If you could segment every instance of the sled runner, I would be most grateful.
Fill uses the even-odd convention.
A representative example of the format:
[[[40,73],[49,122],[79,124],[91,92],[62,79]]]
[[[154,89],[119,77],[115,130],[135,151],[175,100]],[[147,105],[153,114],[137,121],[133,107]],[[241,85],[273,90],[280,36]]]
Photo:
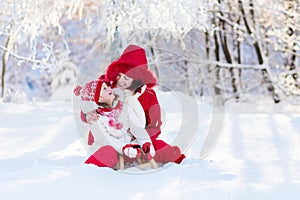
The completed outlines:
[[[139,158],[136,159],[136,164],[133,166],[127,166],[125,165],[124,156],[121,154],[119,154],[119,170],[124,171],[143,171],[147,169],[157,169],[159,167],[155,160],[152,158],[148,160],[143,160]],[[142,151],[142,152],[144,155],[146,154]]]

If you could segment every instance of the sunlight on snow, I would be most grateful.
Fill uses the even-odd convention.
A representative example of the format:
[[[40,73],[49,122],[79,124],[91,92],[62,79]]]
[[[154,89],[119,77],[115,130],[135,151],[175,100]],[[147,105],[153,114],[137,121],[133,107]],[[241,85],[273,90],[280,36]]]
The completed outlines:
[[[49,158],[56,159],[62,159],[66,157],[79,156],[86,156],[86,150],[87,149],[83,148],[81,141],[80,143],[80,140],[76,140],[76,141],[69,145],[65,148],[59,151],[56,151],[49,154]]]

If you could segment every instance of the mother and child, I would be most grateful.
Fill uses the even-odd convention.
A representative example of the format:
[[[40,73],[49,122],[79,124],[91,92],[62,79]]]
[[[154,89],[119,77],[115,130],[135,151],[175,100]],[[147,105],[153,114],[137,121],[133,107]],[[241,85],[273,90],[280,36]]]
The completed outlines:
[[[118,59],[112,62],[107,68],[104,74],[100,75],[98,79],[89,82],[82,86],[78,85],[74,90],[75,95],[80,96],[81,108],[80,116],[82,121],[90,124],[91,129],[88,135],[87,142],[90,147],[91,154],[85,162],[87,164],[93,164],[102,167],[117,168],[119,160],[119,154],[124,155],[126,162],[133,162],[136,158],[153,159],[159,163],[174,162],[180,164],[185,157],[178,146],[172,146],[159,138],[162,123],[160,106],[156,94],[153,88],[157,84],[157,80],[153,73],[149,70],[146,54],[144,49],[135,45],[129,45],[123,52]],[[95,105],[91,108],[87,105],[92,102]]]

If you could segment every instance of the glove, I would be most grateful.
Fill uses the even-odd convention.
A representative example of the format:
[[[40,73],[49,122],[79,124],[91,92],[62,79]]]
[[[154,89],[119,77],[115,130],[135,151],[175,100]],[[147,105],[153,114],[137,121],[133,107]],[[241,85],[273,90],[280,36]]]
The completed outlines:
[[[130,158],[139,158],[141,156],[141,152],[140,147],[138,144],[126,144],[122,149],[123,154]]]
[[[147,155],[147,157],[150,161],[151,157],[154,157],[155,155],[155,150],[153,146],[150,142],[147,142],[142,145],[143,152]]]

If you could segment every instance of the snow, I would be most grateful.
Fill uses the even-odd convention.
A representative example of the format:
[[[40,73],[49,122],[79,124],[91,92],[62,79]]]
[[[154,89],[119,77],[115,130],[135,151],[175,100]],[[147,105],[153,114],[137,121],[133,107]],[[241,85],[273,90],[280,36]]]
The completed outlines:
[[[158,170],[140,173],[121,172],[84,164],[87,154],[74,120],[73,106],[71,102],[55,101],[44,103],[34,101],[20,104],[10,103],[0,103],[0,168],[0,200],[14,200],[25,199],[36,200],[71,199],[75,200],[86,199],[131,199],[135,200],[144,199],[225,199],[296,199],[300,192],[300,111],[299,106],[284,102],[274,105],[267,100],[250,103],[242,103],[228,102],[225,107],[225,111],[220,136],[213,150],[203,159],[199,159],[200,152],[212,122],[213,108],[205,102],[197,102],[198,110],[194,108],[195,123],[191,130],[196,134],[189,137],[193,139],[186,146],[186,152],[187,158],[179,165],[171,163]],[[178,134],[178,129],[185,131],[184,118],[189,111],[181,103],[183,96],[162,92],[158,95],[164,111],[164,133],[162,137],[171,142],[175,141]],[[173,96],[181,97],[176,100]],[[188,97],[183,101],[189,101]]]

